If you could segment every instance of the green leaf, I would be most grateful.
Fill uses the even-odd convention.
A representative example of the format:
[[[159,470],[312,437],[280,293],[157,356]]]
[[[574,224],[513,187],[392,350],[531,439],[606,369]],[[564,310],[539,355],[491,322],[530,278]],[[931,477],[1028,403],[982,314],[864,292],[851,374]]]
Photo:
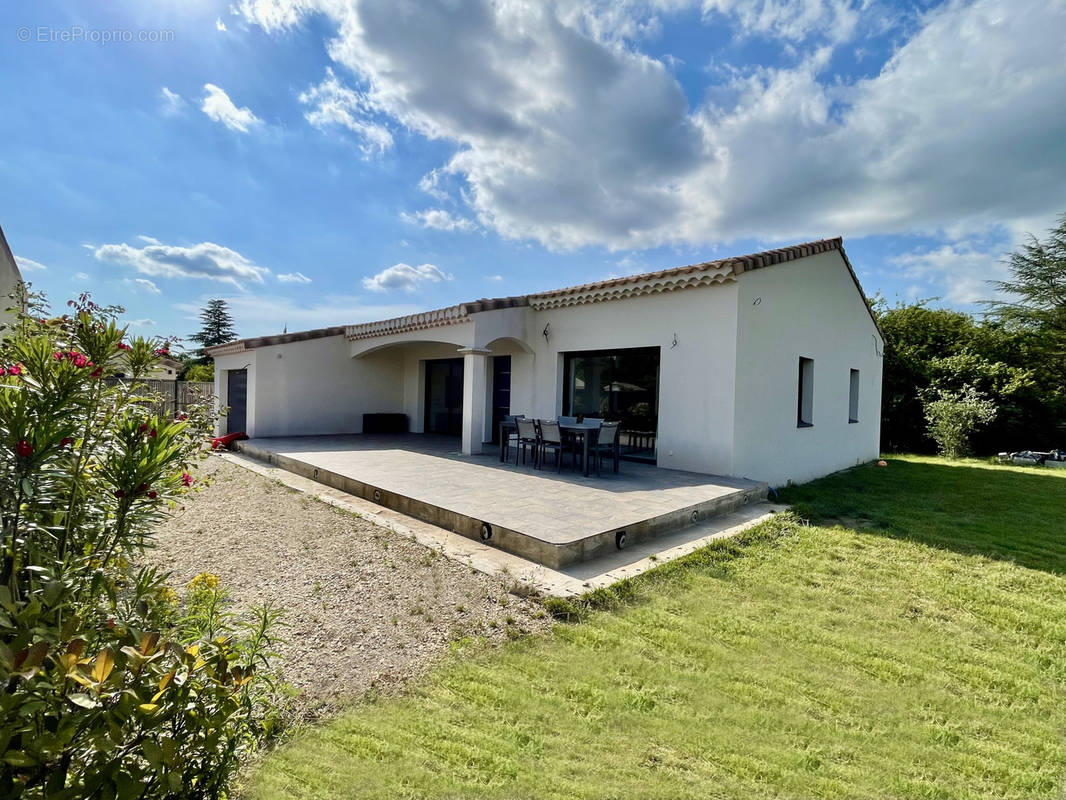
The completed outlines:
[[[68,700],[78,706],[87,709],[94,709],[100,706],[99,701],[91,695],[84,693],[77,693],[68,695]]]

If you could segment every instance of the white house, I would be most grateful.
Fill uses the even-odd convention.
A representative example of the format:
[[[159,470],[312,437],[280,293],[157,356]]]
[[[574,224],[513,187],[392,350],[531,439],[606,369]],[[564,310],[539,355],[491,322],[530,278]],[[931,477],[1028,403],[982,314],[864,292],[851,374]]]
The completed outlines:
[[[621,420],[624,455],[668,468],[781,483],[807,480],[878,457],[883,339],[838,237],[749,255],[522,296],[486,299],[388,320],[242,340],[212,348],[221,405],[232,407],[223,427],[258,437],[361,433],[364,413],[405,414],[409,431],[458,435],[464,453],[482,452],[497,435],[499,419],[507,413],[543,418],[581,414]]]
[[[18,301],[13,295],[22,282],[22,277],[14,257],[1,228],[0,231],[0,324],[7,324],[13,321],[14,315],[7,310],[14,308]]]

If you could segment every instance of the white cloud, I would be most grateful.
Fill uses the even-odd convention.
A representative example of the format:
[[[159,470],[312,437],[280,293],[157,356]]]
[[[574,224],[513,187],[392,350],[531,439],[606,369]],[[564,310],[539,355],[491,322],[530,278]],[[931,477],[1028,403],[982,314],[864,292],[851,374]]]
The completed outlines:
[[[220,32],[226,32],[227,28],[224,22],[223,22],[220,17],[216,19],[216,30]]]
[[[730,15],[746,34],[760,34],[799,42],[813,36],[838,41],[845,41],[851,38],[859,21],[860,14],[870,2],[852,2],[848,0],[703,0],[702,9],[705,17],[713,19],[715,14]]]
[[[133,279],[125,279],[124,283],[132,287],[132,288],[141,290],[151,294],[160,294],[161,290],[153,281],[143,278],[135,278]]]
[[[444,231],[456,231],[469,232],[477,229],[476,223],[467,218],[456,216],[443,209],[429,209],[413,213],[401,212],[401,219],[408,223],[422,226],[426,228]]]
[[[312,282],[311,279],[300,272],[295,272],[291,273],[277,274],[277,281],[285,283],[292,283],[307,284]]]
[[[15,261],[21,272],[34,271],[43,271],[48,269],[46,265],[31,259],[20,256],[15,256]]]
[[[245,0],[239,10],[268,31],[289,27],[314,9],[330,17],[339,32],[327,45],[330,57],[359,78],[358,108],[454,147],[451,157],[428,172],[421,187],[506,238],[532,239],[559,250],[599,244],[615,250],[750,238],[769,240],[901,232],[981,232],[1060,212],[1066,167],[1060,143],[1066,138],[1066,105],[1060,101],[1066,73],[1066,3],[1061,0],[953,0],[909,20],[893,56],[870,78],[847,80],[833,72],[832,48],[889,13],[855,0],[754,0],[707,0],[701,4],[709,24],[733,23],[742,35],[772,35],[792,49],[783,67],[754,69],[725,64],[699,92],[711,99],[694,107],[665,64],[640,52],[640,38],[654,35],[658,12],[695,4],[684,0],[634,0],[625,4],[471,0],[460,9],[383,0]]]
[[[360,143],[359,147],[366,156],[384,152],[393,146],[393,137],[387,128],[370,120],[374,109],[365,95],[341,84],[331,68],[327,68],[326,78],[318,85],[310,87],[298,96],[299,101],[310,108],[305,114],[305,119],[317,128],[341,127],[355,133]]]
[[[89,275],[84,272],[78,272],[71,276],[71,281],[79,281],[81,282],[89,280]]]
[[[1006,248],[992,247],[982,248],[963,243],[948,244],[932,249],[916,250],[893,259],[893,263],[902,268],[906,277],[922,281],[924,285],[933,287],[948,302],[954,305],[969,305],[994,298],[995,290],[987,281],[994,280],[1003,280],[1008,272],[1002,261]]]
[[[493,275],[489,275],[485,276],[485,280],[496,282],[502,282],[504,279],[502,275],[497,274]]]
[[[364,278],[362,282],[365,289],[376,292],[384,292],[392,290],[402,290],[411,293],[424,284],[452,280],[453,276],[444,272],[434,265],[428,264],[413,266],[403,263],[399,263],[385,269],[371,277]]]
[[[154,327],[157,325],[156,321],[149,318],[140,318],[128,322],[128,327],[135,328]]]
[[[187,247],[167,245],[147,236],[139,236],[146,246],[140,248],[127,244],[105,244],[95,249],[94,254],[97,260],[130,267],[143,274],[158,277],[200,278],[222,282],[241,288],[250,283],[262,283],[265,276],[271,274],[268,269],[257,265],[236,251],[211,242],[204,242]]]
[[[248,107],[237,107],[224,90],[213,84],[208,83],[203,86],[206,92],[201,109],[209,118],[224,125],[230,129],[244,133],[248,133],[250,129],[262,123]]]
[[[171,117],[176,116],[184,112],[187,104],[180,94],[172,91],[167,87],[163,86],[160,93],[162,98],[161,105],[161,113],[165,116]]]

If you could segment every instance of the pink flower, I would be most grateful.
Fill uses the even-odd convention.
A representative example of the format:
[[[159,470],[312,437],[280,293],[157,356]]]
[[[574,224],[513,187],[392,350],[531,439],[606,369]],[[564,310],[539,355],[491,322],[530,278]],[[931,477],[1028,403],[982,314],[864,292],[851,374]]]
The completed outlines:
[[[6,369],[6,374],[12,376],[16,376],[21,374],[22,370],[20,365],[16,364]],[[5,371],[0,368],[0,374]]]
[[[64,356],[63,355],[63,354],[57,351],[53,353],[53,358],[56,360],[62,360]]]
[[[191,486],[195,479],[187,472],[183,472],[182,479],[183,484],[187,487]]]
[[[60,442],[60,446],[63,447],[70,445],[74,442],[74,438],[68,436],[62,438]]]
[[[158,356],[168,356],[170,352],[168,348],[164,347],[165,348],[160,348],[155,350],[155,354]]]
[[[79,353],[75,353],[72,351],[70,356],[73,363],[76,367],[81,368],[86,366],[88,362],[85,356]]]
[[[91,377],[101,377],[103,372],[102,367],[98,367],[91,373]]]
[[[119,342],[117,346],[120,350],[128,351],[132,349],[130,345],[124,342]]]
[[[34,451],[33,447],[27,440],[23,439],[18,442],[16,446],[16,452],[19,457],[28,457],[32,455]]]

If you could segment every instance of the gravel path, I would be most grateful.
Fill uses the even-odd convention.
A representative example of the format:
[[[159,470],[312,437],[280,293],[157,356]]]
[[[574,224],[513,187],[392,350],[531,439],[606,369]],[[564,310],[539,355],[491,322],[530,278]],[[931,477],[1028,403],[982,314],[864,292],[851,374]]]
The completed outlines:
[[[270,600],[285,611],[281,667],[284,679],[299,690],[298,711],[305,718],[320,715],[376,686],[389,688],[421,672],[457,638],[473,635],[499,640],[518,633],[544,630],[551,624],[538,605],[509,593],[507,585],[365,520],[325,504],[219,458],[210,457],[199,474],[211,480],[159,529],[150,559],[173,572],[173,584],[179,588],[202,571],[217,574],[238,611]]]

